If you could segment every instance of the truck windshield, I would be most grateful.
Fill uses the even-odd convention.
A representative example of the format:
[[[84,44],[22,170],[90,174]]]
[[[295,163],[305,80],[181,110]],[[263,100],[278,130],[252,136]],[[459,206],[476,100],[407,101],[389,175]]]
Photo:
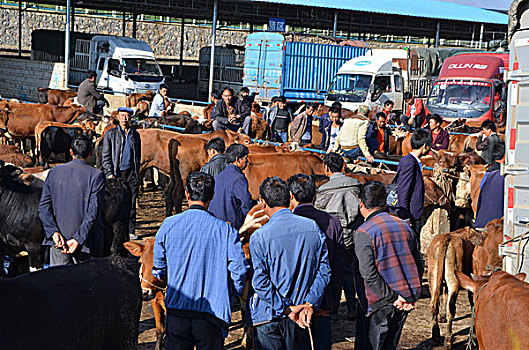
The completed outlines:
[[[438,81],[434,84],[427,102],[427,108],[432,113],[436,113],[445,118],[475,118],[480,116],[491,108],[492,96],[493,91],[491,82],[475,81],[454,80],[452,81]]]
[[[337,74],[334,79],[328,91],[327,99],[335,101],[356,102],[364,102],[367,96],[372,78],[372,75],[358,74]]]
[[[159,66],[155,60],[139,58],[123,58],[124,66],[124,71],[130,75],[137,75],[160,76],[163,75]]]

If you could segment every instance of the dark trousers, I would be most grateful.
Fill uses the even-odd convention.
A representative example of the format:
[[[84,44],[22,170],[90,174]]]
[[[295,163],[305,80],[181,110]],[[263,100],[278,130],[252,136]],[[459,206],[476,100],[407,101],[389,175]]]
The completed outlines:
[[[62,252],[62,250],[51,246],[50,251],[50,267],[56,266],[77,264],[81,262],[85,261],[91,258],[90,254],[79,251],[76,251],[72,254],[66,254]],[[80,249],[80,247],[77,248]]]
[[[321,350],[331,350],[332,344],[331,317],[329,316],[313,316],[311,322],[311,329],[313,337],[314,349]],[[300,335],[300,349],[307,350],[311,350],[310,339],[308,330],[304,330],[300,328],[298,328]]]
[[[300,336],[297,331],[296,327],[300,328],[292,321],[288,318],[284,318],[278,321],[274,321],[261,325],[255,327],[255,340],[256,350],[286,350],[299,349],[298,339]]]
[[[166,338],[165,342],[167,350],[192,350],[196,347],[197,350],[222,350],[224,341],[222,333],[222,329],[218,326],[204,319],[196,318],[190,318],[178,317],[168,314],[166,320]]]
[[[396,350],[399,342],[403,327],[407,317],[408,312],[398,310],[392,305],[386,305],[376,311],[367,318],[361,325],[357,325],[357,332],[355,340],[355,349],[382,350]],[[367,325],[368,329],[364,329]]]
[[[122,179],[128,186],[131,193],[131,206],[130,210],[129,231],[129,235],[135,235],[136,213],[136,203],[139,191],[139,180],[138,175],[135,170],[124,170],[119,172],[118,177]]]
[[[360,305],[360,304],[357,298],[357,314],[355,326],[355,350],[363,350],[370,349],[369,336],[369,321],[365,314],[365,312]]]
[[[355,295],[356,293],[354,281],[354,256],[355,252],[351,249],[347,249],[345,253],[345,263],[343,279],[343,286],[344,294],[346,299],[347,311],[349,315],[354,315],[356,312],[356,299]]]
[[[411,118],[405,115],[401,115],[401,122],[405,129],[410,130],[413,128],[414,129],[420,129],[424,121],[424,117],[420,116],[416,116],[411,126],[408,123],[410,119]]]

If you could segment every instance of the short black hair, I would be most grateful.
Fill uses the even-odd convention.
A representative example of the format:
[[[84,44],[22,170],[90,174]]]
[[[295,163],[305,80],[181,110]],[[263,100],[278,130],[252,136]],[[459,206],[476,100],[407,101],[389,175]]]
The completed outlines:
[[[214,179],[211,175],[201,172],[192,172],[187,176],[186,183],[186,189],[189,196],[190,200],[195,201],[207,202],[213,198],[214,192],[215,183]]]
[[[159,86],[159,90],[164,89],[169,89],[167,84],[162,84]]]
[[[334,107],[336,107],[340,109],[341,111],[342,106],[341,102],[337,101],[336,101],[332,103],[331,108]]]
[[[282,179],[276,176],[272,177],[267,177],[260,186],[259,189],[260,196],[265,202],[268,206],[272,208],[277,207],[289,207],[290,201],[290,192],[286,182]]]
[[[432,114],[430,117],[430,119],[432,119],[436,121],[439,125],[442,125],[443,120],[441,116],[438,114]]]
[[[81,135],[76,135],[72,138],[71,147],[74,156],[83,159],[87,158],[92,150],[92,143],[88,136],[83,134],[79,134]]]
[[[412,99],[413,98],[413,94],[410,92],[405,92],[403,95],[403,99],[406,100]]]
[[[313,102],[309,102],[307,103],[306,104],[306,109],[315,108],[317,107],[317,103]]]
[[[279,96],[277,100],[279,102],[285,103],[286,105],[287,101],[287,100],[285,96]]]
[[[341,109],[337,107],[333,106],[329,108],[329,113],[328,111],[329,115],[331,113],[338,113],[340,116],[341,112]]]
[[[360,189],[359,198],[364,205],[367,209],[384,208],[386,207],[387,198],[387,194],[385,186],[381,182],[377,181],[369,181],[362,185]]]
[[[295,174],[287,180],[288,187],[290,191],[296,200],[301,203],[310,203],[314,200],[316,192],[316,186],[314,181],[312,177],[308,175],[304,174]]]
[[[390,100],[388,100],[383,104],[385,105],[383,106],[394,105],[394,101]]]
[[[342,172],[344,164],[344,161],[342,157],[338,154],[334,152],[333,152],[326,154],[323,159],[323,164],[327,166],[330,170],[332,173]]]
[[[248,87],[243,87],[240,89],[240,93],[244,92],[249,93],[250,91]]]
[[[210,94],[210,96],[211,96],[217,99],[220,99],[220,95],[218,91],[216,90],[212,90]]]
[[[275,96],[271,98],[271,103],[274,103],[278,101],[279,100],[279,96]]]
[[[411,145],[412,149],[418,149],[422,147],[424,145],[428,145],[426,146],[431,147],[432,142],[432,138],[430,132],[426,130],[422,129],[418,129],[413,132],[411,139]]]
[[[226,149],[224,140],[220,137],[215,137],[208,141],[205,146],[205,150],[207,151],[211,149],[213,149],[222,154],[225,152],[225,148]]]
[[[224,87],[222,90],[222,94],[221,95],[227,90],[228,91],[231,93],[232,97],[234,96],[234,90],[232,88],[228,87]]]
[[[383,112],[378,112],[376,115],[377,120],[379,118],[381,118],[385,120],[387,119],[387,115]]]
[[[248,148],[244,145],[236,143],[234,143],[228,147],[225,153],[227,163],[229,164],[234,163],[237,159],[241,159],[248,155],[250,153],[249,152]]]
[[[91,70],[87,72],[87,78],[90,79],[94,77],[97,77],[97,73],[95,71]]]
[[[481,130],[486,129],[490,130],[494,132],[498,131],[497,130],[496,125],[492,120],[486,120],[482,122],[481,126]]]

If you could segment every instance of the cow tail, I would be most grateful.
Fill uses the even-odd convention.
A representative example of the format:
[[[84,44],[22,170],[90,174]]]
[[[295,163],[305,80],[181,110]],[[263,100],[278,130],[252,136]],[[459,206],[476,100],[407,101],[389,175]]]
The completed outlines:
[[[169,181],[165,190],[164,196],[166,204],[166,217],[172,215],[173,208],[175,208],[178,214],[181,210],[181,202],[183,198],[183,181],[179,167],[179,160],[177,159],[178,151],[178,147],[180,146],[180,142],[174,139],[170,139],[168,147],[168,151],[170,167],[170,172]]]
[[[441,240],[438,248],[437,265],[435,280],[435,289],[432,294],[431,304],[432,308],[432,314],[436,316],[439,312],[440,296],[442,288],[442,284],[444,277],[445,262],[447,249],[450,242],[450,238],[448,235],[447,239],[443,239]]]

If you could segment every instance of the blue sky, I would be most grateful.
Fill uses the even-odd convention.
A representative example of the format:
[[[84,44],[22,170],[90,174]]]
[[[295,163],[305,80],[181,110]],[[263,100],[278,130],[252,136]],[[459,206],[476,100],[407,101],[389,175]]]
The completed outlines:
[[[510,8],[511,0],[437,0],[439,1],[443,1],[457,3],[481,8],[492,9],[507,10]]]

